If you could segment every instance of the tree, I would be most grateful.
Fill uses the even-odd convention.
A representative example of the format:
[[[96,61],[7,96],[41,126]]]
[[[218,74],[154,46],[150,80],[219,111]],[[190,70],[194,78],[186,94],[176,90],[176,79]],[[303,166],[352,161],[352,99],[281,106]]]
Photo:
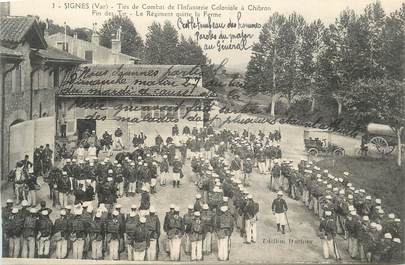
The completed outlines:
[[[373,78],[382,77],[384,76],[383,51],[384,36],[383,32],[385,24],[385,13],[379,1],[376,1],[375,3],[367,5],[365,9],[363,14],[359,17],[360,35],[361,47],[361,51],[360,55],[363,60],[363,66],[364,68],[363,77]]]
[[[379,79],[357,80],[352,85],[345,98],[345,103],[348,110],[355,114],[358,120],[364,122],[377,122],[389,125],[397,137],[397,145],[398,149],[397,162],[398,166],[401,166],[402,159],[401,154],[401,138],[405,123],[405,109],[404,105],[405,93],[405,83],[403,82],[392,79],[381,78]]]
[[[104,22],[100,30],[100,44],[108,48],[111,48],[111,40],[117,37],[117,32],[121,26],[121,52],[125,54],[139,58],[143,58],[143,48],[144,50],[143,42],[140,36],[136,30],[134,25],[130,19],[127,16],[117,15],[110,18]]]
[[[278,76],[279,83],[277,90],[283,97],[287,99],[288,107],[289,108],[291,102],[296,96],[304,92],[303,85],[305,77],[302,68],[304,67],[302,53],[303,36],[306,25],[306,23],[303,17],[294,12],[295,13],[290,14],[282,27],[280,34],[280,40],[281,44],[279,49],[278,56],[280,62],[283,70]]]
[[[336,100],[338,107],[337,115],[340,116],[343,110],[346,92],[350,87],[351,82],[362,77],[363,67],[364,63],[362,61],[363,57],[359,56],[361,44],[359,41],[359,24],[356,15],[353,10],[345,9],[336,20],[335,24],[331,24],[324,32],[323,37],[323,41],[325,45],[320,57],[320,73],[322,77],[320,81],[322,89],[318,92],[323,95],[332,97]]]
[[[50,19],[46,19],[45,21],[40,20],[40,19],[37,15],[36,17],[39,22],[39,24],[40,28],[44,31],[48,26],[48,34],[51,35],[58,33],[60,33],[64,34],[65,32],[65,26],[63,25],[59,25],[54,23],[54,21]],[[92,30],[83,27],[79,28],[76,28],[72,29],[69,25],[66,25],[66,34],[73,37],[76,32],[78,39],[84,40],[87,41],[91,41]]]
[[[260,92],[268,94],[272,96],[271,109],[271,115],[275,116],[275,105],[277,98],[279,76],[284,71],[281,59],[278,55],[283,46],[281,35],[282,35],[282,29],[286,23],[286,19],[284,15],[280,15],[276,11],[263,26],[259,36],[259,42],[254,44],[252,48],[252,55],[247,68],[245,87],[246,92],[251,94]]]
[[[405,39],[405,3],[403,3],[401,8],[393,13],[388,17],[387,17],[385,25],[383,29],[383,58],[382,57],[386,77],[398,80],[405,80],[405,45],[404,47]]]
[[[197,43],[197,42],[192,40],[191,37],[187,39],[182,35],[181,36],[180,41],[178,45],[177,46],[177,53],[178,55],[176,61],[177,64],[194,65],[205,65],[207,61],[207,58],[202,49]]]
[[[179,55],[177,47],[178,43],[178,32],[170,22],[166,21],[163,26],[159,23],[153,22],[151,26],[148,27],[148,32],[146,36],[145,47],[145,51],[146,61],[151,64],[176,64],[179,59]]]
[[[302,62],[301,69],[303,76],[302,82],[303,90],[308,92],[311,99],[311,112],[314,112],[315,106],[316,97],[318,93],[318,89],[320,85],[321,76],[320,75],[320,56],[323,51],[324,47],[323,39],[322,39],[325,28],[323,24],[320,20],[316,20],[310,24],[305,27],[303,34],[303,40],[300,52],[300,57],[302,58]]]
[[[161,63],[164,64],[177,64],[179,54],[178,51],[177,46],[179,41],[178,37],[178,33],[174,26],[167,19],[164,24],[162,30],[162,35],[161,37],[164,44],[165,50],[161,50],[165,53],[164,59],[165,57],[165,61]]]
[[[163,33],[161,25],[157,22],[153,22],[148,28],[148,32],[146,36],[145,45],[145,59],[147,63],[152,64],[159,64],[163,61],[164,53],[162,37]]]

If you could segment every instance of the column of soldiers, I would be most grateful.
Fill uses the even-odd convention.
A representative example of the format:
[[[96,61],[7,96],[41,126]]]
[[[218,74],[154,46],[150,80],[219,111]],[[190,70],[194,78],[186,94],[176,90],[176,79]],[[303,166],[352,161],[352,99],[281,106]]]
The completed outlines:
[[[41,208],[37,209],[35,204],[21,204],[23,210],[13,206],[13,202],[9,201],[3,211],[3,227],[5,232],[5,240],[8,244],[7,255],[14,257],[49,257],[54,247],[57,258],[66,258],[70,252],[77,259],[85,258],[102,259],[109,253],[109,258],[115,260],[120,258],[120,254],[126,247],[129,259],[154,260],[159,250],[160,224],[151,206],[149,193],[155,193],[159,165],[161,174],[172,177],[173,187],[179,187],[179,181],[183,176],[182,168],[183,164],[169,140],[167,145],[162,144],[158,151],[162,158],[159,162],[150,148],[141,145],[132,153],[117,154],[116,160],[105,159],[100,163],[96,157],[91,161],[87,158],[83,160],[67,159],[62,168],[52,167],[49,171],[49,183],[54,206],[60,206],[59,218],[53,223],[49,217],[51,210],[41,203]],[[199,131],[195,129],[184,144],[191,153],[211,158],[210,165],[212,173],[217,174],[211,179],[215,184],[206,189],[202,200],[196,204],[192,219],[182,218],[182,227],[178,229],[179,220],[166,219],[163,227],[169,239],[170,258],[177,261],[180,257],[178,249],[179,238],[185,233],[190,246],[185,248],[187,253],[191,249],[192,260],[201,260],[203,254],[211,253],[212,239],[217,238],[219,247],[218,256],[219,260],[229,260],[230,236],[235,222],[248,243],[256,241],[256,226],[258,206],[253,200],[238,177],[234,178],[229,166],[224,167],[217,161],[224,161],[228,147],[236,134],[226,130],[215,133],[209,127]],[[121,213],[117,198],[124,196],[133,196],[141,192],[141,202],[139,207],[133,206],[128,216]],[[249,156],[244,162],[244,174],[251,174],[253,164]],[[187,157],[184,150],[180,149],[182,158]],[[149,219],[153,219],[155,225],[149,225]],[[98,208],[92,209],[96,200]],[[74,207],[68,204],[74,199]],[[218,172],[226,168],[225,174]],[[17,246],[23,246],[22,253]],[[170,166],[173,174],[168,174]],[[165,186],[165,180],[160,183]]]
[[[302,159],[297,168],[293,167],[291,161],[284,161],[280,164],[276,161],[272,169],[273,180],[277,185],[273,188],[287,191],[290,198],[302,200],[303,204],[320,219],[319,236],[322,242],[324,259],[333,258],[339,261],[342,256],[336,240],[336,236],[340,236],[346,241],[346,250],[352,259],[359,260],[363,262],[394,262],[400,260],[402,227],[400,219],[393,213],[385,214],[381,198],[374,198],[363,189],[354,187],[349,181],[350,172],[345,172],[339,177],[332,176],[327,169],[323,170],[311,162]],[[283,178],[289,180],[284,182]]]
[[[110,212],[102,202],[98,208],[93,210],[91,203],[78,204],[73,207],[67,206],[59,211],[59,217],[53,223],[49,217],[51,210],[45,207],[39,209],[33,208],[19,209],[13,206],[13,202],[9,200],[2,213],[8,215],[3,217],[3,226],[7,239],[10,257],[35,258],[49,258],[51,254],[51,243],[55,251],[55,256],[59,259],[65,259],[71,251],[73,259],[90,258],[94,260],[100,260],[108,256],[112,260],[120,260],[120,255],[126,248],[128,260],[156,260],[158,253],[158,242],[160,235],[160,221],[153,206],[149,207],[147,212],[138,209],[136,205],[131,206],[131,211],[127,214],[121,213],[121,205],[116,204]]]

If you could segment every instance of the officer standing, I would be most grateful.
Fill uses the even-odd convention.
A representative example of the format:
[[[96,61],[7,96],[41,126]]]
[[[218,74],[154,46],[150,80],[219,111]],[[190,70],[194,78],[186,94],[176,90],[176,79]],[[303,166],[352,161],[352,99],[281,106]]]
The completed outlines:
[[[180,180],[182,177],[183,176],[182,167],[183,166],[181,161],[179,160],[178,156],[175,156],[173,163],[173,188],[177,187],[178,189],[180,186]]]
[[[282,234],[285,234],[286,216],[285,216],[288,209],[286,202],[283,198],[283,192],[278,190],[277,194],[277,198],[273,200],[272,207],[273,216],[274,214],[276,217],[277,226],[277,230],[279,233],[281,225],[281,228]]]
[[[168,177],[169,171],[169,163],[167,159],[167,155],[163,155],[163,158],[161,162],[160,163],[160,185],[162,186],[166,186],[166,182]]]
[[[70,229],[67,218],[66,217],[66,212],[63,208],[60,212],[60,218],[56,219],[55,222],[54,226],[53,237],[54,241],[56,241],[56,258],[61,259],[65,259],[67,255],[68,245],[68,240],[70,233]]]
[[[169,225],[169,221],[172,215],[174,215],[175,207],[172,203],[169,207],[169,211],[167,212],[166,212],[163,225],[163,230],[167,235],[167,240],[165,240],[165,244],[164,248],[167,253],[170,254],[170,240],[168,237]]]
[[[72,231],[71,237],[73,253],[73,259],[82,259],[83,257],[84,247],[84,243],[85,241],[87,228],[85,222],[81,217],[82,213],[82,208],[76,208],[74,212],[75,216],[73,217],[72,224]]]
[[[229,211],[227,206],[223,206],[219,209],[221,210],[221,214],[218,216],[217,227],[218,249],[218,258],[219,260],[224,261],[229,260],[230,248],[230,237],[233,231],[234,225],[233,217]]]
[[[35,256],[35,241],[36,235],[38,231],[38,218],[36,217],[37,211],[34,207],[30,209],[30,214],[26,217],[24,221],[24,225],[22,241],[22,250],[21,257],[24,258],[34,258]]]
[[[251,160],[251,158],[247,158],[243,165],[244,174],[243,181],[244,186],[250,186],[250,180],[253,168],[253,164]]]
[[[157,260],[159,248],[160,228],[160,222],[159,218],[156,214],[155,206],[151,206],[149,210],[149,215],[146,216],[146,225],[148,230],[149,236],[148,235],[149,241],[149,246],[147,252],[147,259],[148,261],[152,261]]]
[[[193,213],[194,209],[193,205],[189,205],[188,208],[188,212],[183,216],[183,220],[185,235],[184,246],[184,250],[185,254],[189,255],[191,254],[191,250],[190,233],[191,225],[194,215]]]
[[[67,205],[67,198],[68,194],[70,191],[70,180],[68,176],[66,171],[63,171],[62,173],[62,177],[58,178],[57,181],[57,188],[59,195],[59,203],[61,207],[61,208],[65,208]]]
[[[134,248],[133,250],[134,244],[134,240],[136,227],[139,223],[139,219],[135,217],[137,216],[135,211],[130,211],[129,216],[126,221],[125,226],[125,234],[124,234],[127,247],[127,257],[129,261],[133,261],[134,259]]]
[[[275,191],[279,189],[281,185],[280,180],[281,172],[281,168],[278,163],[278,161],[276,161],[275,160],[274,165],[271,171],[271,175],[272,179],[271,183],[271,187],[270,187],[272,191]]]
[[[110,261],[111,260],[119,260],[119,248],[120,228],[120,223],[118,219],[118,215],[119,215],[118,211],[114,210],[112,214],[112,218],[111,219],[107,221],[106,234],[106,239],[109,246]]]
[[[244,214],[245,223],[246,239],[246,243],[248,244],[252,243],[256,243],[257,233],[257,228],[256,224],[257,220],[257,214],[259,210],[259,206],[258,203],[254,202],[253,199],[252,195],[249,194],[247,197],[248,199],[246,204],[243,210]]]
[[[52,234],[53,226],[51,219],[50,221],[48,210],[42,210],[41,213],[42,217],[39,221],[38,233],[37,237],[38,247],[38,257],[41,258],[49,258],[50,244],[50,238]]]
[[[341,260],[339,253],[336,242],[335,243],[336,229],[336,222],[335,222],[331,211],[325,211],[325,219],[321,220],[320,226],[319,228],[320,236],[322,243],[324,258],[328,259],[331,254],[333,253],[333,255],[337,260]]]
[[[148,230],[146,224],[146,218],[142,215],[139,220],[139,224],[135,227],[133,242],[133,257],[135,261],[144,261],[145,259],[146,250],[147,250],[149,243],[149,237]]]
[[[97,211],[94,218],[95,219],[90,222],[89,233],[89,237],[91,245],[91,251],[92,249],[91,258],[94,260],[100,260],[103,258],[103,254],[102,247],[104,238],[105,226],[104,221],[101,219],[102,215],[101,211]]]
[[[167,233],[169,241],[170,256],[170,260],[173,261],[179,261],[180,259],[181,247],[181,241],[184,231],[184,226],[182,218],[179,215],[179,209],[177,206],[174,210],[174,214],[169,216],[168,222]]]
[[[203,257],[202,252],[203,244],[203,240],[205,232],[205,227],[201,220],[200,212],[196,211],[195,213],[194,211],[194,217],[191,223],[189,234],[190,239],[191,243],[191,261],[202,261]]]
[[[19,212],[18,208],[12,208],[11,213],[4,223],[5,229],[4,228],[7,240],[8,238],[9,246],[9,257],[16,258],[18,258],[20,254],[21,244],[21,236],[23,231],[24,221],[24,219],[17,213]]]
[[[201,220],[204,226],[204,231],[203,248],[203,252],[206,256],[207,255],[211,254],[212,248],[212,234],[214,230],[214,219],[213,214],[209,209],[209,208],[208,204],[203,204],[202,209],[201,216]]]

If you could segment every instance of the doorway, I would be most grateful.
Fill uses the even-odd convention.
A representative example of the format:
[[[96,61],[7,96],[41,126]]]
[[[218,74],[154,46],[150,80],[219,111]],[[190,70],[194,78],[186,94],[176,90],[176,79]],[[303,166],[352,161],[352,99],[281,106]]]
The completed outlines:
[[[96,130],[96,120],[86,119],[77,119],[77,132],[79,143],[83,138],[87,138],[86,134],[90,134],[93,130]]]

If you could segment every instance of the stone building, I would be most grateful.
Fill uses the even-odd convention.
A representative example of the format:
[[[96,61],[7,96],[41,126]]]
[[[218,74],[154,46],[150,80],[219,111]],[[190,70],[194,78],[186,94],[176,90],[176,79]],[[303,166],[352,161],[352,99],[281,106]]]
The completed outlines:
[[[0,19],[0,53],[2,77],[1,82],[1,96],[0,113],[1,139],[0,144],[1,170],[0,174],[4,177],[6,172],[13,167],[16,161],[23,158],[23,154],[29,154],[32,160],[33,148],[38,145],[48,143],[53,147],[53,140],[34,136],[36,132],[40,132],[40,128],[35,129],[34,125],[18,129],[14,129],[17,124],[55,115],[55,89],[68,71],[84,61],[80,58],[48,46],[37,20],[33,17],[13,17],[3,13]]]
[[[105,47],[100,45],[100,37],[97,32],[93,31],[91,42],[84,40],[78,39],[76,34],[74,37],[61,33],[57,33],[46,37],[47,44],[51,46],[67,52],[71,54],[79,57],[85,60],[89,64],[132,64],[137,63],[141,60],[135,57],[125,54],[121,53],[121,42],[118,38],[112,40],[112,45],[111,49]]]
[[[70,142],[79,142],[81,136],[85,130],[91,131],[95,130],[99,137],[106,131],[111,135],[119,127],[123,132],[124,144],[128,145],[134,135],[142,132],[148,135],[154,135],[158,132],[164,137],[171,135],[171,128],[175,123],[182,129],[186,124],[191,130],[194,126],[200,129],[203,125],[209,109],[204,107],[214,99],[215,95],[201,85],[202,81],[201,67],[192,65],[121,65],[83,65],[77,68],[64,80],[56,94],[58,118],[57,127],[65,123],[67,131],[66,135]],[[147,144],[154,144],[154,137],[148,137]]]

